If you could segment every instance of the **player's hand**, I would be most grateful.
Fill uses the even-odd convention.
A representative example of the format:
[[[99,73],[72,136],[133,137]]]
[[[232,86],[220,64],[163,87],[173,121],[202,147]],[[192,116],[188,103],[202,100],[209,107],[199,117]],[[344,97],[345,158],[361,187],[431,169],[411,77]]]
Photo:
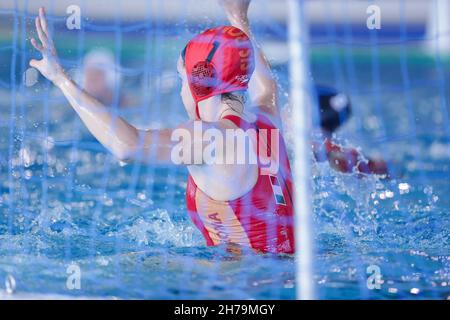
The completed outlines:
[[[42,6],[39,10],[39,16],[35,20],[36,29],[40,42],[41,43],[37,42],[33,37],[31,40],[33,47],[39,51],[42,55],[42,60],[31,59],[29,65],[35,68],[45,77],[49,80],[55,83],[63,74],[63,70],[59,62],[59,59],[51,37],[49,34],[47,21],[45,15],[45,10]]]
[[[219,4],[223,7],[226,15],[228,19],[232,22],[247,22],[248,18],[247,14],[251,0],[219,0]]]

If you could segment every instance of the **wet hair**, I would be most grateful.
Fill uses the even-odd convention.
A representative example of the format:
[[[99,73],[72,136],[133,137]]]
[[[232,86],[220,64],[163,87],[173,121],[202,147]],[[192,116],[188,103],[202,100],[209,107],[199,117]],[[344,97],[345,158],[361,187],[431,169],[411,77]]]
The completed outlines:
[[[352,109],[351,104],[349,97],[345,94],[336,90],[336,89],[320,85],[316,85],[315,88],[320,109],[320,125],[322,129],[328,132],[332,133],[344,124],[350,117],[352,113]]]
[[[181,56],[183,61],[183,65],[185,65],[185,58],[186,56],[187,44],[182,51],[181,54]]]

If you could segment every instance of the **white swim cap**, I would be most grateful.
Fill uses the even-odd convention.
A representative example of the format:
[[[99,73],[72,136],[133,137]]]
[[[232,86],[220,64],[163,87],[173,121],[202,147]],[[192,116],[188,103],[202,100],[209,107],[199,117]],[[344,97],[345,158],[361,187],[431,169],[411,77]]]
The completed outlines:
[[[83,64],[83,75],[87,68],[93,68],[101,70],[105,73],[107,84],[109,88],[114,90],[120,85],[121,79],[120,67],[116,65],[115,60],[113,54],[109,50],[102,48],[97,48],[92,50],[84,57]]]

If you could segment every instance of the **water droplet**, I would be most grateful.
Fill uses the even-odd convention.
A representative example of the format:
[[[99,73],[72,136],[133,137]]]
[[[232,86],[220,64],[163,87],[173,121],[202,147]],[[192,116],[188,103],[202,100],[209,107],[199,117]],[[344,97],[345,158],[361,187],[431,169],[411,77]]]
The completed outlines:
[[[385,193],[386,198],[392,198],[394,197],[394,193],[392,191],[388,190],[386,190]]]
[[[409,193],[410,189],[410,185],[407,183],[400,183],[398,186],[400,193],[401,194]]]
[[[410,291],[410,293],[415,295],[419,294],[420,290],[417,288],[412,288]]]
[[[389,288],[388,291],[389,293],[394,294],[398,293],[398,289],[396,288]]]
[[[50,136],[48,136],[47,139],[46,138],[43,144],[43,146],[46,150],[50,150],[53,149],[53,148],[55,144],[54,138]]]
[[[399,205],[399,201],[395,201],[394,204],[394,209],[398,211],[399,209],[400,211]]]
[[[33,161],[32,157],[28,149],[26,148],[21,148],[19,152],[19,156],[23,165],[26,167],[28,167],[32,165]]]
[[[25,170],[24,173],[24,178],[27,180],[31,179],[31,178],[33,174],[31,170]]]
[[[142,192],[139,192],[137,195],[138,199],[141,200],[146,200],[146,194]]]
[[[433,188],[430,186],[428,186],[424,188],[423,192],[427,195],[432,195],[433,191]]]
[[[126,166],[127,164],[128,166],[128,163],[124,161],[119,161],[119,165],[122,167]]]

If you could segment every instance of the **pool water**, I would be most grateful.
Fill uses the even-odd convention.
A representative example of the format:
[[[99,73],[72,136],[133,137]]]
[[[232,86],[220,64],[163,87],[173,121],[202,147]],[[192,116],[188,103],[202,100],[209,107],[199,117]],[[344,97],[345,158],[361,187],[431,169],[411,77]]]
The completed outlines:
[[[295,299],[295,263],[291,256],[260,255],[248,252],[238,259],[223,248],[206,248],[201,235],[187,217],[184,196],[187,174],[184,168],[133,164],[125,166],[114,159],[93,139],[61,96],[44,81],[29,87],[20,84],[21,73],[17,72],[17,85],[0,89],[0,289],[8,274],[15,278],[17,294],[118,298],[175,299]],[[318,299],[385,299],[426,298],[447,299],[450,295],[450,188],[449,84],[445,82],[450,73],[449,64],[436,68],[432,60],[406,60],[409,80],[406,86],[401,54],[397,50],[374,70],[369,49],[363,57],[334,51],[332,47],[317,46],[312,67],[313,78],[320,83],[338,86],[351,94],[355,117],[335,136],[342,144],[358,147],[365,153],[386,158],[402,176],[389,181],[370,176],[337,173],[326,164],[313,163],[311,182],[313,187],[314,282]],[[130,107],[120,111],[124,117],[141,126],[161,127],[174,125],[186,119],[179,96],[174,64],[176,53],[166,59],[154,51],[157,56],[143,75],[130,72],[131,68],[139,64],[136,60],[124,58],[125,85],[123,90],[138,107]],[[281,106],[287,103],[288,77],[286,64],[276,68],[281,90]],[[71,290],[66,286],[72,265],[81,270],[81,288]],[[366,273],[369,266],[379,267],[382,281],[379,289],[369,289],[371,272]],[[27,58],[21,55],[18,64],[23,69]],[[9,72],[2,73],[2,83],[8,83]],[[320,56],[316,52],[334,52],[330,56]],[[74,55],[74,51],[68,50],[60,54]]]

